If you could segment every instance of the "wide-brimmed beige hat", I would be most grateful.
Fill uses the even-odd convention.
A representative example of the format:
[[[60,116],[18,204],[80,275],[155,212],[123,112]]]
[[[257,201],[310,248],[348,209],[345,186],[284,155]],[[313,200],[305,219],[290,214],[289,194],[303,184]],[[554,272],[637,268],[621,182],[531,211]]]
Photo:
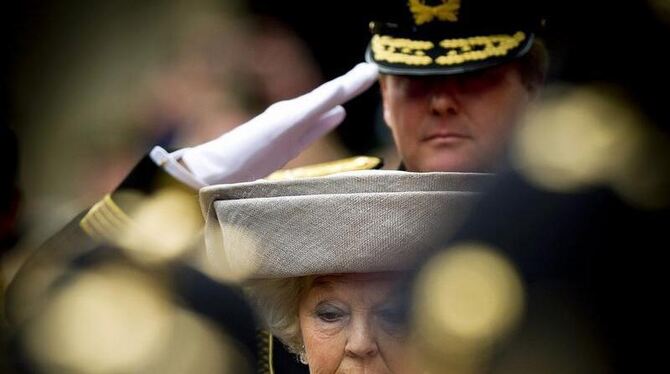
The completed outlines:
[[[435,238],[442,238],[457,228],[477,194],[485,187],[491,175],[470,173],[415,173],[399,171],[371,170],[344,173],[330,176],[287,181],[263,181],[206,187],[200,191],[201,205],[206,222],[206,239],[209,258],[223,274],[243,274],[248,278],[278,278],[320,274],[396,271],[406,269],[416,257],[439,244]]]

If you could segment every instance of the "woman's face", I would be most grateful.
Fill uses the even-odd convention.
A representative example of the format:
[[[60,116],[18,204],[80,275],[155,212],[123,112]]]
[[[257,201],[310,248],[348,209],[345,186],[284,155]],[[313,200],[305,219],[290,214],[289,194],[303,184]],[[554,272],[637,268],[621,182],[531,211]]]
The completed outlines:
[[[300,300],[299,309],[300,328],[311,373],[403,373],[409,371],[405,340],[405,334],[397,307],[389,297],[397,274],[389,273],[369,273],[361,274],[327,275],[316,278]]]

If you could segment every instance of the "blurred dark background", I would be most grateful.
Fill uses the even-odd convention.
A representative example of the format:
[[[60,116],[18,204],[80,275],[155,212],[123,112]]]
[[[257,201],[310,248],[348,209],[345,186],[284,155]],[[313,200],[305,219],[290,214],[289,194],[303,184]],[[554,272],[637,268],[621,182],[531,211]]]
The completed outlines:
[[[338,2],[173,0],[86,2],[78,0],[50,1],[30,0],[5,4],[0,24],[5,56],[2,60],[2,106],[0,118],[2,249],[14,248],[13,256],[2,258],[2,283],[6,283],[24,256],[76,214],[112,189],[152,145],[179,147],[203,142],[247,121],[273,102],[302,94],[345,72],[362,59],[369,37],[370,14],[384,2],[343,0]],[[557,330],[575,325],[571,319],[586,311],[586,330],[603,339],[607,365],[634,369],[639,358],[649,355],[646,366],[664,358],[649,338],[640,339],[639,330],[653,333],[665,322],[657,303],[662,300],[663,251],[667,246],[667,206],[645,207],[649,197],[667,198],[668,152],[650,153],[625,166],[614,186],[599,180],[582,191],[557,191],[532,185],[518,175],[506,175],[497,191],[472,218],[471,229],[460,234],[465,240],[487,240],[514,261],[529,287],[531,314],[530,340],[520,339],[517,352],[526,352],[528,342],[553,336],[551,317]],[[549,86],[599,86],[621,98],[615,103],[636,112],[662,146],[668,135],[667,87],[669,62],[665,52],[670,34],[670,2],[666,0],[628,1],[590,1],[575,3],[549,1],[541,3],[547,18],[543,35],[550,53]],[[387,168],[396,168],[389,136],[381,118],[378,91],[373,89],[345,106],[349,116],[336,132],[288,166],[297,166],[357,154],[381,155],[388,158]],[[567,347],[583,337],[565,332],[556,343]],[[615,146],[605,156],[617,164],[624,149]],[[647,180],[660,183],[648,190]],[[554,139],[538,139],[554,145]]]
[[[369,37],[368,25],[372,13],[385,2],[344,0],[334,3],[260,0],[200,1],[161,0],[103,2],[31,0],[7,4],[2,13],[2,34],[5,56],[2,60],[2,78],[3,175],[20,187],[22,206],[18,229],[29,233],[25,247],[33,247],[78,212],[111,190],[153,144],[176,147],[200,143],[248,120],[275,101],[296,96],[343,73],[362,60]],[[666,130],[668,121],[664,92],[668,86],[667,59],[662,53],[669,33],[670,5],[664,0],[617,2],[594,0],[571,5],[556,0],[541,3],[547,18],[543,35],[551,55],[549,83],[576,84],[602,82],[619,87],[653,124]],[[387,158],[387,168],[398,167],[388,132],[382,121],[378,89],[373,89],[346,105],[348,117],[335,133],[287,166],[297,166],[357,154],[379,155]],[[4,127],[12,128],[18,138],[18,154],[13,147]],[[17,200],[14,187],[2,195]]]

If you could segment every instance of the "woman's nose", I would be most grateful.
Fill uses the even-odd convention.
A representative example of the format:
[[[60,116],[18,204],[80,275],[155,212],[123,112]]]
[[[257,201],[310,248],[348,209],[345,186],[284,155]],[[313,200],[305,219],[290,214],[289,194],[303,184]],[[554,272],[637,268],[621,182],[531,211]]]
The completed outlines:
[[[369,322],[363,321],[352,324],[351,330],[345,348],[345,353],[351,357],[362,358],[368,358],[373,357],[378,354],[378,349],[377,340],[374,331]]]

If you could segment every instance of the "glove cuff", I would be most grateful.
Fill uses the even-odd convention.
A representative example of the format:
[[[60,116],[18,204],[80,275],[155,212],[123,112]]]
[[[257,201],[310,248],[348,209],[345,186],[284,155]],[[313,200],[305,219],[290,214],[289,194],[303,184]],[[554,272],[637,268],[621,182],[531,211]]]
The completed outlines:
[[[181,157],[181,155],[189,148],[184,148],[169,154],[166,150],[159,146],[155,146],[151,151],[149,155],[152,160],[166,172],[179,181],[197,190],[208,185],[206,182],[197,177],[178,161]]]

